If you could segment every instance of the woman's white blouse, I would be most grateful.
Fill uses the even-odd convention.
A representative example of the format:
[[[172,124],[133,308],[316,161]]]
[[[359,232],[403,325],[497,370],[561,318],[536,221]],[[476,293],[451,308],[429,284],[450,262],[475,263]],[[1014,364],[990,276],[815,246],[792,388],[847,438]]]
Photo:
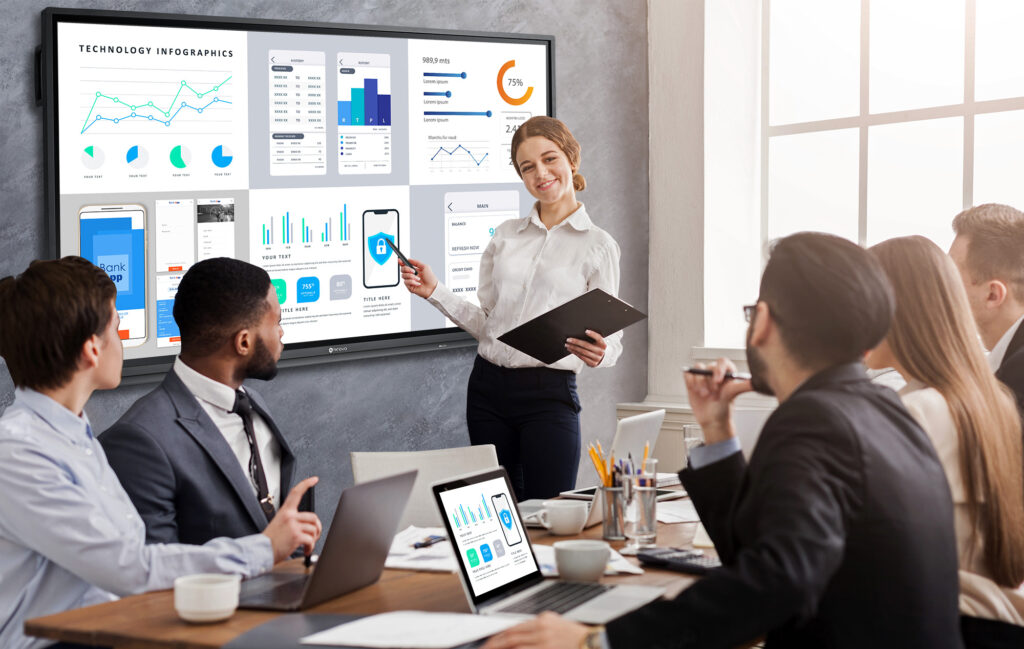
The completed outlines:
[[[544,367],[543,363],[497,340],[499,336],[521,324],[594,288],[599,288],[612,295],[618,295],[620,247],[609,234],[592,223],[581,203],[579,209],[549,231],[540,220],[536,205],[527,217],[504,222],[497,228],[481,259],[477,296],[480,306],[452,293],[442,282],[438,283],[429,300],[452,321],[479,340],[478,353],[491,363],[507,368]],[[606,338],[607,348],[600,367],[612,366],[621,353],[621,331]],[[571,355],[547,367],[578,372],[586,365],[577,356]]]

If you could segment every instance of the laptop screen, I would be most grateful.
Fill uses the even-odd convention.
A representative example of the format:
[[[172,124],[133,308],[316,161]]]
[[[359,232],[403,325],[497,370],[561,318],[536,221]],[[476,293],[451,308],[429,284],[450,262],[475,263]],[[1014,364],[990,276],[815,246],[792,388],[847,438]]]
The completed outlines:
[[[504,469],[452,482],[434,488],[464,576],[475,602],[485,595],[539,573],[539,569],[525,532]]]

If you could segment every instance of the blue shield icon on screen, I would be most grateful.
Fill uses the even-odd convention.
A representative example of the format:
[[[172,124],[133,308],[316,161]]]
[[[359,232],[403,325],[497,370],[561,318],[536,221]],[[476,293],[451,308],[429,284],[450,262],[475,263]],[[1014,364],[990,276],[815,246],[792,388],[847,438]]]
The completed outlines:
[[[375,262],[382,266],[392,257],[392,249],[387,244],[385,240],[389,240],[391,243],[395,243],[395,236],[380,232],[367,238],[367,244],[369,253]]]

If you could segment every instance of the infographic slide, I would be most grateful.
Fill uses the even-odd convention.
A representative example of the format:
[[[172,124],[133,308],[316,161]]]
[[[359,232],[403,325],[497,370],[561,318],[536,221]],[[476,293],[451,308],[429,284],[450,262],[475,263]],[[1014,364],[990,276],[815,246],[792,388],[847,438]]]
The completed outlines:
[[[528,543],[524,542],[524,532],[513,499],[503,478],[496,479],[442,492],[440,498],[454,534],[453,542],[463,564],[467,569],[469,583],[475,596],[480,596],[538,570],[536,562]]]
[[[156,298],[155,302],[156,312],[157,342],[158,348],[171,348],[180,347],[181,341],[179,328],[173,316],[174,300],[183,275],[178,273],[168,275],[158,275],[156,279]]]
[[[479,306],[476,294],[479,275],[479,263],[483,252],[489,244],[497,227],[507,220],[519,218],[519,193],[514,190],[481,192],[450,192],[445,194],[444,201],[445,254],[446,284],[452,292]]]
[[[383,186],[379,187],[310,188],[297,192],[290,190],[254,190],[250,191],[249,261],[262,267],[270,274],[281,305],[285,343],[304,342],[408,331],[411,327],[411,295],[400,282],[389,282],[398,275],[397,259],[382,238],[391,238],[396,245],[403,245],[401,234],[409,232],[410,200],[408,186]]]
[[[391,118],[392,99],[390,55],[382,53],[362,53],[342,52],[337,55],[338,80],[337,84],[338,174],[391,174],[392,137]]]
[[[196,200],[196,214],[198,249],[198,260],[203,260],[218,257],[235,257],[235,203],[233,198],[211,198]]]
[[[119,335],[125,346],[139,346],[146,341],[146,311],[145,210],[140,204],[84,206],[79,214],[81,255],[106,272],[114,282],[116,289],[115,307],[120,317]]]
[[[119,191],[203,190],[245,188],[248,182],[248,113],[246,63],[246,36],[244,32],[160,27],[60,23],[58,27],[58,123],[61,152],[59,168],[62,193],[86,194],[108,192],[114,187]]]
[[[323,51],[297,51],[271,50],[268,54],[269,77],[270,135],[270,172],[271,176],[326,175],[327,138],[326,131],[326,104],[325,93],[326,57]]]
[[[546,50],[540,45],[431,40],[410,40],[409,45],[410,183],[417,185],[457,183],[520,182],[510,160],[511,137],[520,125],[533,115],[547,114]]]
[[[156,199],[155,204],[155,213],[156,225],[154,234],[156,259],[155,272],[159,273],[170,272],[185,272],[195,263],[195,236],[194,219],[195,201],[191,199]]]

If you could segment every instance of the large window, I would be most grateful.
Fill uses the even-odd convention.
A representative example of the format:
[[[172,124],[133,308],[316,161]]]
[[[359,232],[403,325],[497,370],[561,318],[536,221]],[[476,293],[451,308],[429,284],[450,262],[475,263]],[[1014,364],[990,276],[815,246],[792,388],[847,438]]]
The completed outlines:
[[[1024,208],[1024,31],[1024,3],[1020,0],[803,0],[713,0],[706,3],[706,216],[705,347],[743,347],[740,305],[756,297],[758,268],[714,261],[764,251],[769,240],[802,230],[827,231],[867,246],[898,235],[921,234],[947,249],[953,237],[951,218],[965,206],[1000,201]],[[721,106],[740,114],[745,101],[760,128],[715,123]],[[722,198],[742,186],[749,175],[761,199],[740,205]],[[744,58],[739,39],[758,41],[757,54]],[[746,149],[728,143],[756,131],[756,144]],[[745,243],[737,250],[737,231],[747,232]],[[742,161],[756,150],[756,165]]]

